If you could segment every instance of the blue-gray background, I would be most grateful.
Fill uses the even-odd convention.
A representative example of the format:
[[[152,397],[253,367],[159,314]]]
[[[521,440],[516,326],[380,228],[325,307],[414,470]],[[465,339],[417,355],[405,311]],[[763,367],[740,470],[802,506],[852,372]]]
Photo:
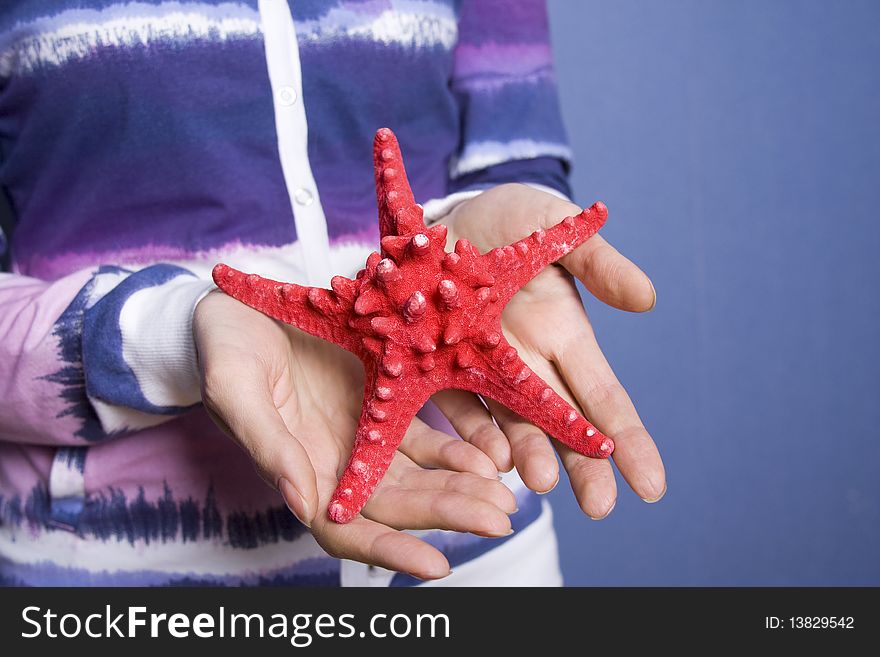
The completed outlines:
[[[617,508],[607,520],[593,523],[581,515],[564,480],[552,494],[566,582],[573,585],[880,585],[880,241],[880,2],[618,0],[614,2],[550,0],[550,11],[564,115],[576,156],[573,183],[579,203],[603,199],[611,209],[604,235],[651,274],[658,292],[658,305],[650,315],[628,315],[586,300],[601,343],[657,441],[667,465],[669,488],[664,501],[649,507],[621,484]]]

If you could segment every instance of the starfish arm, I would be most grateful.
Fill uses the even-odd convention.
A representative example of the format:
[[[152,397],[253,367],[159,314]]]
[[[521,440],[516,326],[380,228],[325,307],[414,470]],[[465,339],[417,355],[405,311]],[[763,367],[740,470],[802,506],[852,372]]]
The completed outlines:
[[[545,230],[539,229],[527,237],[513,244],[491,250],[481,257],[485,270],[492,273],[496,280],[494,287],[497,292],[502,305],[511,299],[515,293],[545,268],[569,253],[595,234],[604,224],[608,214],[606,206],[602,202],[597,203],[575,216],[567,217],[557,224]]]
[[[614,442],[602,433],[550,387],[542,378],[533,372],[519,356],[514,349],[503,337],[498,347],[493,350],[485,368],[470,368],[459,374],[455,386],[486,396],[497,401],[572,449],[584,455],[594,458],[608,458],[614,450]]]
[[[428,399],[419,388],[419,381],[391,375],[375,363],[366,367],[366,375],[364,401],[352,451],[349,461],[330,502],[328,512],[331,519],[338,523],[347,523],[360,512],[385,474],[415,415]]]
[[[377,131],[374,141],[374,163],[379,217],[380,237],[407,235],[424,232],[425,228],[422,208],[416,202],[408,181],[398,141],[392,131],[385,127]]]
[[[241,302],[273,318],[289,324],[314,336],[336,344],[350,351],[357,352],[360,347],[353,334],[347,327],[346,322],[352,303],[354,292],[354,282],[342,277],[335,277],[333,283],[334,291],[288,283],[283,283],[251,274],[246,274],[224,264],[218,264],[213,271],[214,281],[222,291]]]

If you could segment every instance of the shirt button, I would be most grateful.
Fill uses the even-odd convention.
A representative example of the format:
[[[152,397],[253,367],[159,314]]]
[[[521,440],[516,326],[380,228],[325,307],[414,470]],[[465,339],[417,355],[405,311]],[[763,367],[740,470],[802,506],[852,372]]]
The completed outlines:
[[[279,89],[277,94],[279,103],[283,106],[291,106],[296,102],[297,96],[296,90],[290,86],[284,86]]]
[[[294,199],[297,204],[304,206],[308,206],[312,203],[314,199],[313,194],[309,190],[304,188],[299,188],[294,193]]]

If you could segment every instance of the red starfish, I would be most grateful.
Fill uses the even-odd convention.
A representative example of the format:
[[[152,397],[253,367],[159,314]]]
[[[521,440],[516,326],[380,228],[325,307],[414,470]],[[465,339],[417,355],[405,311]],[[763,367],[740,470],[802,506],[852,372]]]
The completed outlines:
[[[574,450],[591,457],[607,458],[615,448],[613,443],[531,371],[503,335],[500,319],[503,308],[519,289],[543,269],[586,241],[604,224],[608,209],[601,203],[515,243],[482,254],[465,239],[458,240],[452,253],[445,252],[447,228],[440,224],[427,228],[409,185],[396,137],[387,127],[376,132],[374,154],[382,254],[373,252],[354,280],[335,275],[330,290],[273,281],[219,264],[213,270],[213,279],[224,292],[271,317],[349,350],[362,360],[366,373],[365,396],[351,457],[327,511],[338,524],[350,521],[362,508],[385,473],[415,414],[435,392],[452,387],[495,399]]]

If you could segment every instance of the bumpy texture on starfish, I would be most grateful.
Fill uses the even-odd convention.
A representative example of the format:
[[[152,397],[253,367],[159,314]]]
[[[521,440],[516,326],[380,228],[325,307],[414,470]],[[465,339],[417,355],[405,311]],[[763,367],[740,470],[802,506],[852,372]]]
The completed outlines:
[[[602,226],[608,214],[602,202],[515,243],[482,254],[465,239],[458,240],[452,252],[445,252],[447,229],[442,224],[426,227],[409,185],[396,137],[385,127],[376,133],[374,155],[382,253],[372,253],[354,280],[335,275],[329,290],[273,281],[218,264],[212,275],[222,291],[267,315],[349,350],[362,360],[366,374],[365,397],[351,457],[328,508],[329,516],[338,523],[349,522],[362,508],[385,473],[415,414],[434,392],[452,387],[493,398],[581,454],[607,459],[615,445],[528,367],[503,335],[500,319],[503,308],[518,290],[543,269],[586,241]]]

